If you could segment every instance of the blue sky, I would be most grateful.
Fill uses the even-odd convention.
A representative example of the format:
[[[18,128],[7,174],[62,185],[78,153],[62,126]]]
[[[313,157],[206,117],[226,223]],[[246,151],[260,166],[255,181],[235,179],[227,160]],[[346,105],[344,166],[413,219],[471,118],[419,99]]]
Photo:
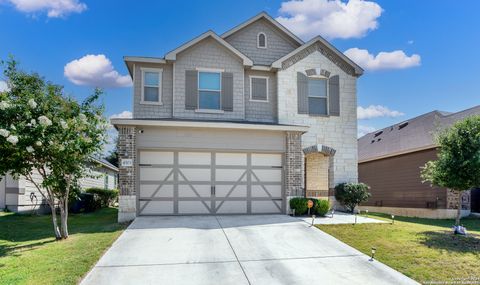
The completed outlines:
[[[325,36],[342,52],[355,48],[348,53],[368,70],[358,81],[358,102],[362,119],[358,122],[362,131],[383,127],[433,110],[458,111],[480,104],[480,68],[480,29],[480,17],[476,14],[480,7],[480,1],[417,1],[413,0],[391,1],[368,1],[356,0],[346,1],[306,0],[293,2],[267,0],[259,1],[154,1],[24,0],[0,0],[0,25],[3,29],[0,38],[0,58],[5,59],[12,53],[24,70],[37,72],[54,82],[65,86],[66,91],[81,100],[93,91],[92,85],[106,85],[104,99],[107,116],[131,110],[132,94],[122,56],[129,55],[162,57],[166,52],[211,28],[220,34],[264,10],[275,18],[281,16],[285,24],[306,40],[317,34]],[[95,76],[100,71],[108,72],[109,77]],[[92,77],[81,77],[92,68]],[[375,58],[381,51],[387,54]]]

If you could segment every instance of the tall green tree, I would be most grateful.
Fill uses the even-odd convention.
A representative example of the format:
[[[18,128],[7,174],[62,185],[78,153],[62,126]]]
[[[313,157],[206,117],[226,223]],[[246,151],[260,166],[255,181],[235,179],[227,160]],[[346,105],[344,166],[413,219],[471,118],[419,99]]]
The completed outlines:
[[[103,106],[96,103],[102,91],[97,90],[82,103],[64,94],[62,87],[46,81],[37,74],[24,72],[17,69],[16,61],[11,60],[2,64],[9,89],[0,93],[0,176],[9,173],[15,177],[23,176],[36,187],[50,207],[54,232],[57,239],[64,239],[68,237],[68,202],[71,192],[79,188],[79,181],[81,177],[90,175],[86,165],[90,164],[91,156],[100,153],[105,142],[106,132],[108,125],[103,115]],[[57,206],[60,211],[60,223],[58,223],[56,211]],[[42,180],[34,179],[35,172],[41,176]]]
[[[440,187],[445,187],[450,189],[458,195],[456,226],[460,226],[461,212],[461,201],[462,193],[475,187],[480,186],[480,116],[473,116],[457,122],[451,127],[440,132],[436,138],[439,148],[436,160],[427,162],[421,171],[421,175],[425,182],[429,182],[433,185]]]

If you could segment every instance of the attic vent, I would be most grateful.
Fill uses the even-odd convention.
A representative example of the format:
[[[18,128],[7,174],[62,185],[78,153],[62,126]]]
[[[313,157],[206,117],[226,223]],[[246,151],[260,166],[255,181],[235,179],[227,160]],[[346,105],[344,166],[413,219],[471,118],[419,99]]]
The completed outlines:
[[[408,122],[403,122],[405,123],[401,123],[398,127],[399,131],[400,130],[408,125]]]
[[[375,132],[374,137],[376,137],[380,136],[383,132],[384,131],[380,131],[376,133]]]

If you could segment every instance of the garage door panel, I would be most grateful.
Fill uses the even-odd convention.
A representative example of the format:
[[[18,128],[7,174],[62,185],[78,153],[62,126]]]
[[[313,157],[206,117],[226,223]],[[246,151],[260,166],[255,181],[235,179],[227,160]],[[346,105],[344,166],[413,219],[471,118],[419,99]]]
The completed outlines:
[[[163,180],[169,181],[173,181],[172,169],[170,168],[152,168],[148,167],[150,168],[140,168],[140,180],[155,181],[165,181]]]
[[[217,210],[218,215],[219,214],[242,214],[247,212],[247,201],[224,201],[221,205]],[[216,201],[217,204],[221,203],[220,201]]]
[[[216,169],[215,172],[215,177],[216,181],[227,182],[246,181],[247,179],[246,174],[246,170],[244,169]]]
[[[178,204],[178,210],[180,214],[209,214],[210,212],[210,201],[204,202],[208,205],[206,205],[200,201],[179,201]]]
[[[179,164],[182,165],[210,165],[211,163],[211,153],[209,152],[179,152],[178,154],[179,160]]]
[[[221,165],[246,166],[247,164],[247,154],[245,153],[217,153],[216,156],[216,162],[215,160],[216,165]]]
[[[166,185],[161,185],[163,186],[155,185],[140,185],[140,198],[172,198],[173,196],[174,187],[171,183]]]
[[[282,155],[280,154],[266,154],[252,153],[251,159],[252,161],[252,166],[271,166],[280,167],[283,165],[282,160]]]
[[[281,201],[269,200],[265,200],[267,201],[252,201],[251,207],[252,209],[252,213],[281,213]]]
[[[140,214],[147,215],[154,215],[169,214],[173,214],[173,201],[140,201]]]
[[[233,189],[234,190],[230,193],[229,197],[247,197],[247,185],[216,185],[215,188],[215,196],[218,197],[226,197],[229,192]]]
[[[283,155],[270,153],[224,152],[182,151],[169,150],[167,151],[140,151],[139,160],[140,164],[139,173],[139,214],[144,215],[235,214],[244,214],[281,213],[283,204],[282,196],[283,190]]]
[[[179,197],[202,197],[206,198],[211,196],[211,186],[209,185],[178,185]]]
[[[179,169],[182,175],[179,175],[179,181],[185,181],[185,179],[192,182],[197,181],[211,181],[211,171],[210,169],[206,169],[186,168],[181,168]]]
[[[280,182],[282,179],[282,169],[257,169],[253,171],[252,180],[252,181],[261,182]]]
[[[282,196],[282,186],[280,185],[252,185],[252,191],[251,193],[252,197],[264,197],[281,198]]]
[[[141,151],[140,154],[139,164],[168,164],[173,165],[174,161],[174,152],[168,151],[170,152],[164,151]]]

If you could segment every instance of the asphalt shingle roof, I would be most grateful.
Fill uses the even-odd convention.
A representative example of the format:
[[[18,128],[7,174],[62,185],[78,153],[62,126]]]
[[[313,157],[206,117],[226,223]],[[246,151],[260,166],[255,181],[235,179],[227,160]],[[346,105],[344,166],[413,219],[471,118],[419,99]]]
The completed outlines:
[[[444,112],[436,110],[405,121],[396,124],[374,132],[369,133],[358,139],[358,161],[371,160],[400,153],[406,153],[417,150],[435,146],[435,134],[439,131],[451,125],[457,121],[473,115],[480,115],[480,105],[472,108],[454,113]]]

